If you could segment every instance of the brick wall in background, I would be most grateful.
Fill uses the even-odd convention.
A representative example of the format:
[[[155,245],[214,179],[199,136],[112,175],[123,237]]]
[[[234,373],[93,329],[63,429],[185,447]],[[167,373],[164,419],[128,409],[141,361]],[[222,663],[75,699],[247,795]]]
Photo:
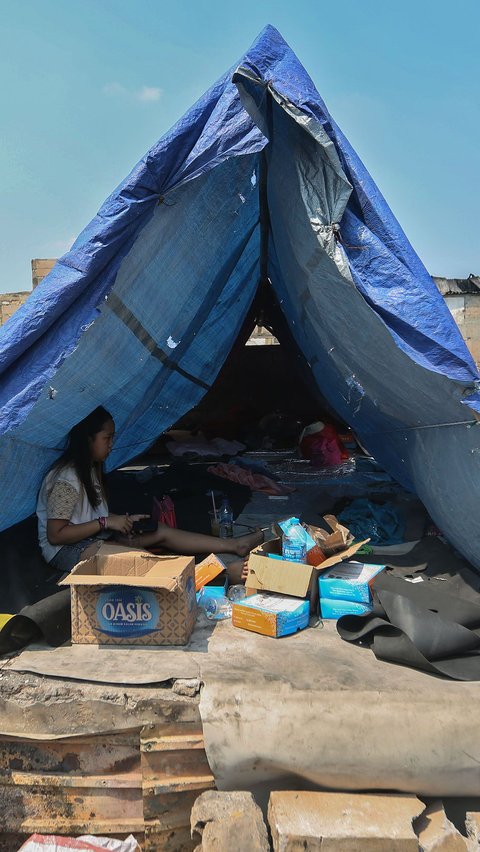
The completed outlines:
[[[0,294],[0,326],[4,324],[12,315],[27,299],[30,295],[32,291],[21,291],[13,293]],[[34,259],[31,261],[32,275],[32,290],[36,287],[51,270],[56,263],[56,259]]]
[[[461,333],[477,365],[480,366],[480,294],[466,294],[464,295],[448,295],[444,297],[447,305],[454,318]]]
[[[12,315],[26,300],[30,294],[30,291],[24,291],[15,293],[0,294],[0,325],[3,325]]]
[[[448,307],[478,367],[480,367],[480,277],[472,274],[467,279],[450,279],[435,277],[434,280]]]
[[[32,285],[34,289],[51,270],[56,263],[56,259],[40,259],[32,259],[31,263],[32,273]]]

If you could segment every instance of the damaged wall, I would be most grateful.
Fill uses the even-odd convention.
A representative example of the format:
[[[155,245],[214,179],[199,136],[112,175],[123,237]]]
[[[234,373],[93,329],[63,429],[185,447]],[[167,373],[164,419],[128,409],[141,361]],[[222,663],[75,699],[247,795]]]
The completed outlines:
[[[480,365],[480,277],[472,274],[466,279],[449,279],[436,277],[434,280],[448,307],[477,365]]]
[[[32,291],[19,291],[0,294],[0,326],[5,324],[7,321],[15,312],[27,299],[30,295]],[[51,270],[56,263],[56,259],[37,259],[31,260],[32,278],[32,290],[36,287]]]

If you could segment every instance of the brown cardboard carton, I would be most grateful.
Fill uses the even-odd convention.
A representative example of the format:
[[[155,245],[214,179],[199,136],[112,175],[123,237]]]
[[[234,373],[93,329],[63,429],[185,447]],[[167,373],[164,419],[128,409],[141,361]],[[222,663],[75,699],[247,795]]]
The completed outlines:
[[[340,524],[334,515],[325,515],[324,520],[330,529],[329,532],[320,527],[307,525],[306,529],[326,556],[330,556],[336,553],[343,551],[353,543],[353,537],[348,528]]]
[[[316,568],[310,565],[268,557],[269,552],[281,556],[282,548],[281,538],[277,538],[264,543],[251,552],[248,561],[248,572],[246,582],[247,592],[262,591],[269,591],[281,594],[310,599],[311,612],[316,611],[318,603],[318,586],[317,579],[320,572],[340,562],[344,559],[348,559],[364,545],[368,540],[355,543],[326,559]]]
[[[180,645],[188,643],[196,618],[194,559],[190,557],[159,556],[140,550],[106,543],[101,545],[96,555],[79,563],[59,584],[71,586],[72,642],[80,644],[137,645]]]
[[[196,591],[198,591],[222,573],[226,571],[226,566],[216,555],[212,553],[195,566],[195,581]]]
[[[328,529],[312,525],[302,524],[311,538],[320,549],[326,557],[330,556],[337,552],[344,550],[353,543],[354,538],[347,527],[341,525],[334,515],[326,515],[322,517]],[[282,537],[283,532],[282,527],[283,522],[291,519],[286,517],[273,524],[274,529],[278,536]]]

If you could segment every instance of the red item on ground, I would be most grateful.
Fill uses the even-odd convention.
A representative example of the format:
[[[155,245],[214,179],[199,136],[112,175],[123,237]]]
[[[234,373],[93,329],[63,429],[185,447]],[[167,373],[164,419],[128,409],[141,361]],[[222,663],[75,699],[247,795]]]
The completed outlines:
[[[348,457],[348,454],[342,446],[337,432],[335,428],[332,424],[326,424],[320,422],[312,424],[304,430],[300,439],[300,448],[303,457],[311,459],[327,467],[334,466],[339,464]]]

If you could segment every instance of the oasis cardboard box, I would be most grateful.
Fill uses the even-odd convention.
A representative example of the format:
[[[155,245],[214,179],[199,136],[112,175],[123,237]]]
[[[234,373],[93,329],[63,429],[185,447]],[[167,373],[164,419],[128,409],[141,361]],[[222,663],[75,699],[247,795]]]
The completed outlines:
[[[282,545],[281,538],[276,538],[264,543],[250,553],[248,561],[248,573],[245,585],[249,593],[256,591],[270,591],[302,598],[309,598],[311,611],[315,612],[318,607],[318,585],[317,580],[319,573],[353,555],[367,540],[353,544],[328,558],[317,568],[307,564],[283,560],[281,556],[282,552]]]
[[[70,585],[71,592],[72,642],[80,644],[121,645],[185,645],[189,640],[196,618],[194,561],[192,557],[157,556],[144,551],[104,542],[94,556],[81,562],[61,581],[59,585]]]
[[[233,604],[232,611],[232,622],[233,626],[276,638],[294,633],[308,626],[309,620],[309,601],[275,594],[256,594]]]

